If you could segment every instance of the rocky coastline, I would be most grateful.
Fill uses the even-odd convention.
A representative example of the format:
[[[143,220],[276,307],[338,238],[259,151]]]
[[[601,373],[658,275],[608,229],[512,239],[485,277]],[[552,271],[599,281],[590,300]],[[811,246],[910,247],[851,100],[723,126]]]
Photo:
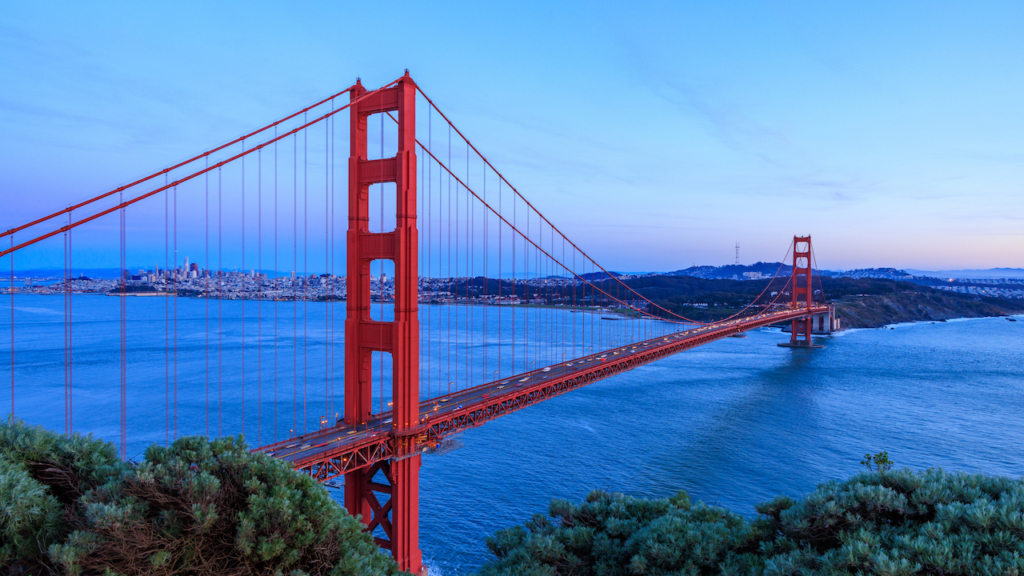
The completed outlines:
[[[1024,314],[1024,301],[1019,302],[1003,299],[970,299],[954,297],[935,291],[928,292],[914,292],[878,295],[845,296],[834,302],[837,315],[841,320],[843,328],[877,328],[892,324],[911,322],[932,321],[942,321],[959,318],[997,317]]]

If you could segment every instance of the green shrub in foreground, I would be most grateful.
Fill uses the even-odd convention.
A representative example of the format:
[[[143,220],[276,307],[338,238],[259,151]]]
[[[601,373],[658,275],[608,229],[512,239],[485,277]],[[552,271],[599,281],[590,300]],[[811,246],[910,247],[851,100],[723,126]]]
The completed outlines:
[[[722,508],[691,502],[684,491],[670,499],[647,500],[599,491],[592,492],[581,505],[555,499],[550,506],[548,517],[537,515],[527,524],[498,532],[486,542],[497,559],[480,571],[481,576],[631,575],[823,575],[874,574],[892,576],[919,574],[964,575],[1024,575],[1024,481],[1006,478],[947,473],[941,470],[903,471],[859,474],[844,482],[827,482],[799,502],[783,497],[757,506],[759,517],[751,522]]]
[[[119,460],[115,447],[111,444],[78,434],[67,437],[15,420],[6,423],[0,422],[0,569],[16,563],[23,569],[42,568],[47,562],[47,550],[49,546],[66,538],[82,518],[79,500],[82,495],[127,471],[128,466]]]
[[[315,480],[262,453],[250,453],[240,437],[209,441],[200,437],[181,438],[169,447],[150,446],[144,462],[136,465],[118,462],[114,446],[85,437],[65,438],[41,429],[15,422],[0,425],[0,552],[0,569],[12,566],[41,573],[45,570],[74,574],[216,574],[220,575],[279,574],[382,575],[399,574],[393,559],[379,550],[357,519],[348,515]]]

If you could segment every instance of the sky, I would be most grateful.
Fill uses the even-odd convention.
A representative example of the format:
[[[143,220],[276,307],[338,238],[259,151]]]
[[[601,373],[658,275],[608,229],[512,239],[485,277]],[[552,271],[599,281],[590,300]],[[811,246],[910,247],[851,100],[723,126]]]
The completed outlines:
[[[170,165],[346,88],[358,77],[370,88],[392,81],[406,70],[523,194],[602,265],[619,271],[653,271],[733,263],[738,242],[741,263],[781,260],[793,234],[812,234],[819,267],[831,269],[890,266],[925,270],[1024,266],[1024,2],[732,2],[568,3],[523,1],[514,3],[168,2],[8,2],[0,19],[0,227],[4,230]]]

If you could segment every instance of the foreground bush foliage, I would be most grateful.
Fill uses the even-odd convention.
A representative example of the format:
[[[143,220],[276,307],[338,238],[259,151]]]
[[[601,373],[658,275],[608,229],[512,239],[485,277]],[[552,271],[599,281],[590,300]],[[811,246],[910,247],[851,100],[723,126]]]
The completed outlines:
[[[920,574],[953,575],[1024,575],[1024,480],[950,473],[939,470],[916,472],[905,470],[858,474],[847,481],[824,483],[800,502],[781,497],[757,506],[759,516],[751,522],[722,508],[691,502],[684,491],[670,499],[645,500],[601,491],[592,492],[581,505],[559,500],[552,501],[548,516],[536,515],[529,523],[498,532],[486,541],[496,560],[482,569],[481,576],[632,575],[825,575],[873,574],[889,576]]]
[[[18,420],[7,423],[0,422],[0,568],[16,565],[21,569],[46,565],[48,546],[68,537],[82,516],[81,496],[111,479],[119,477],[129,468],[119,460],[114,445],[76,434],[69,438],[38,427],[28,426]]]
[[[121,463],[112,445],[79,435],[68,438],[16,422],[0,425],[0,570],[86,574],[212,574],[225,575],[276,574],[373,575],[399,574],[393,560],[379,550],[357,519],[350,516],[315,481],[267,455],[250,453],[241,439],[225,438],[212,442],[200,437],[181,438],[169,447],[150,446],[143,463],[136,465]]]

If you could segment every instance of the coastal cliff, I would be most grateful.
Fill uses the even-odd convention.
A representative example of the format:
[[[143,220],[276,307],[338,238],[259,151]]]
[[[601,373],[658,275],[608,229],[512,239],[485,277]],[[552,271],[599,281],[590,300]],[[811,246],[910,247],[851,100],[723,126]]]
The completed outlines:
[[[841,319],[843,328],[876,328],[890,324],[920,321],[942,321],[955,318],[969,318],[1002,316],[1024,313],[1024,301],[1016,301],[1003,299],[972,299],[952,296],[936,291],[854,296],[845,296],[834,302],[837,314]]]
[[[987,297],[935,289],[929,286],[909,282],[870,278],[820,277],[814,280],[821,287],[816,291],[816,301],[834,303],[843,328],[875,328],[890,324],[919,321],[939,321],[956,318],[993,317],[1024,313],[1024,300]],[[786,278],[778,278],[773,281],[743,281],[664,276],[655,276],[628,280],[628,284],[657,305],[678,314],[700,321],[713,321],[741,312],[743,306],[759,296],[775,297],[779,291],[783,301],[788,298]]]

